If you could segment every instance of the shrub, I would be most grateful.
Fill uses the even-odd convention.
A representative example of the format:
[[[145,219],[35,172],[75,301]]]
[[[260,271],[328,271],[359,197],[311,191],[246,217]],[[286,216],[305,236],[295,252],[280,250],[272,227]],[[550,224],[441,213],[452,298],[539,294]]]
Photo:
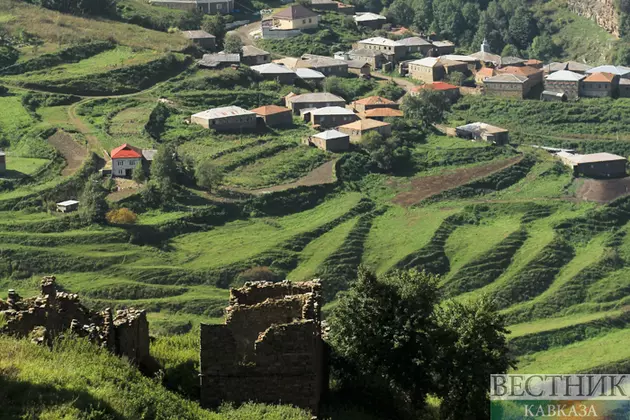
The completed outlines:
[[[257,267],[253,267],[240,273],[237,277],[237,282],[241,283],[257,281],[267,281],[272,282],[278,280],[278,275],[272,271],[269,267],[263,266],[259,266]]]
[[[114,209],[109,211],[106,215],[106,220],[111,224],[135,224],[136,220],[137,220],[137,216],[134,212],[127,208],[122,208],[118,209]]]

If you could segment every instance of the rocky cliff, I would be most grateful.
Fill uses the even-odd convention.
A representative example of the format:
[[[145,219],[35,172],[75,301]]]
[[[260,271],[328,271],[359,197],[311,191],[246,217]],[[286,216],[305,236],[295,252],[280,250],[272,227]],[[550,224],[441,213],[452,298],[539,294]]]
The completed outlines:
[[[581,16],[595,20],[599,26],[600,26],[619,38],[619,16],[615,4],[615,0],[567,0],[569,8],[571,11]]]

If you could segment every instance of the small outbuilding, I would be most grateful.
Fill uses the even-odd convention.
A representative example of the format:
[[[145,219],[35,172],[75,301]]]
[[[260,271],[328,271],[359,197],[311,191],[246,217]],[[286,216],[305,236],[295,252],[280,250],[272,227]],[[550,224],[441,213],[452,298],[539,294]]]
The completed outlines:
[[[67,213],[72,212],[78,210],[79,202],[80,201],[74,200],[68,200],[56,203],[56,209],[58,212]]]
[[[309,137],[308,142],[325,151],[335,152],[339,152],[348,150],[350,145],[350,139],[349,135],[333,129],[322,132]]]
[[[240,54],[224,53],[216,53],[214,54],[204,54],[202,58],[197,61],[197,65],[201,68],[216,69],[233,66],[240,66]]]
[[[207,50],[215,50],[216,46],[216,37],[208,32],[201,30],[193,30],[191,31],[183,31],[182,33],[184,36],[195,44]]]
[[[360,142],[364,135],[370,132],[376,132],[382,136],[386,137],[391,135],[392,129],[390,124],[385,122],[369,119],[364,119],[337,127],[339,131],[349,135],[351,142]]]
[[[230,131],[255,129],[257,125],[257,117],[256,113],[244,109],[237,106],[228,106],[224,107],[215,108],[200,112],[191,116],[191,123],[200,125],[205,128],[212,128],[218,131]]]
[[[243,64],[251,66],[269,63],[271,62],[271,53],[250,45],[246,45],[242,47],[241,61]]]
[[[366,111],[359,114],[361,118],[367,118],[382,121],[386,118],[400,118],[404,116],[403,111],[397,109],[387,108],[375,108],[373,109],[369,109]]]
[[[292,85],[297,77],[294,71],[282,65],[275,63],[267,63],[259,65],[253,66],[252,65],[251,69],[256,72],[262,77],[267,80],[275,80],[282,84],[288,85]]]
[[[546,91],[543,91],[541,95],[541,99],[542,101],[553,102],[567,102],[568,100],[567,94],[564,92],[557,92],[545,90]]]
[[[288,108],[275,105],[268,105],[260,107],[251,110],[250,111],[256,113],[258,117],[262,119],[268,127],[272,127],[289,126],[293,123],[292,111]]]
[[[463,125],[456,128],[456,135],[461,138],[472,140],[481,140],[501,145],[509,143],[509,132],[508,130],[480,122]]]
[[[296,75],[301,79],[308,82],[313,82],[318,83],[323,81],[327,77],[323,73],[309,68],[297,68],[295,71]]]
[[[555,154],[564,164],[572,168],[575,176],[583,175],[584,176],[598,178],[605,178],[622,177],[626,176],[626,166],[628,161],[625,157],[608,153],[599,153],[583,155],[570,153],[563,151]]]
[[[314,126],[325,128],[329,128],[336,127],[358,120],[359,118],[353,111],[344,107],[336,106],[330,106],[328,107],[319,108],[310,112],[311,122]]]

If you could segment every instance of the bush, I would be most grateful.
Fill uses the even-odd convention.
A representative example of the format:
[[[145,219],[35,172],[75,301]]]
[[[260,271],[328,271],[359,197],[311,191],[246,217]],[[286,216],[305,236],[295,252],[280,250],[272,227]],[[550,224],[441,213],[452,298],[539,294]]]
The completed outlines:
[[[257,267],[253,267],[240,273],[237,277],[237,282],[240,283],[262,281],[273,282],[279,280],[278,275],[272,271],[269,267],[263,266],[259,266]]]
[[[127,208],[123,208],[110,210],[106,215],[106,220],[111,224],[122,224],[126,225],[131,224],[135,224],[136,220],[137,220],[137,216],[134,212]]]

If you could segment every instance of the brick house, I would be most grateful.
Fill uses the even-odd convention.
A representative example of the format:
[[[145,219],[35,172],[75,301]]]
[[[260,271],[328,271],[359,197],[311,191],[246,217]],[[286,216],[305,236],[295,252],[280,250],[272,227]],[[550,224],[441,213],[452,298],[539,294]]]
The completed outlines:
[[[266,105],[251,110],[251,112],[254,112],[258,117],[262,118],[267,126],[270,127],[289,126],[293,124],[293,119],[291,110],[287,108],[275,105]]]
[[[192,31],[182,31],[183,36],[188,39],[195,44],[207,50],[215,50],[216,46],[216,37],[208,32],[201,30],[196,30]]]
[[[581,93],[582,80],[587,76],[566,70],[562,70],[551,74],[545,78],[545,90],[560,93],[565,93],[568,99],[577,99]]]
[[[311,10],[301,5],[292,5],[280,11],[272,16],[273,26],[278,29],[285,30],[290,30],[297,29],[301,30],[306,29],[316,29],[319,25],[320,16]]]
[[[375,132],[385,137],[391,135],[392,129],[391,124],[381,121],[369,119],[363,119],[354,122],[339,126],[337,130],[350,136],[350,141],[354,143],[359,142],[366,133]]]
[[[509,74],[502,74],[489,78],[484,81],[484,93],[489,96],[497,96],[524,99],[529,93],[531,86],[530,79],[523,75]]]
[[[329,107],[325,107],[313,110],[310,114],[311,118],[310,120],[313,126],[324,128],[331,128],[336,127],[358,120],[359,118],[353,111],[344,107],[336,106],[331,106]]]
[[[314,135],[309,137],[308,142],[325,151],[335,152],[339,152],[348,150],[350,145],[350,139],[349,135],[336,130],[332,129]]]
[[[394,60],[399,60],[404,58],[407,52],[407,47],[404,45],[396,41],[381,37],[374,37],[358,41],[356,49],[363,48],[381,52],[392,56]]]
[[[617,93],[620,79],[617,75],[610,73],[594,73],[588,75],[586,78],[582,80],[582,85],[581,96],[586,97],[592,97],[596,98],[601,97],[612,97]]]
[[[244,109],[237,106],[227,106],[207,110],[191,116],[191,123],[200,125],[205,128],[212,128],[218,131],[227,131],[248,130],[255,129],[257,125],[257,117],[256,113]]]
[[[446,75],[456,72],[466,73],[468,71],[468,67],[467,63],[449,60],[449,59],[431,57],[427,57],[422,59],[409,62],[408,67],[409,76],[417,80],[427,83],[443,80]]]
[[[295,80],[297,76],[294,71],[282,65],[275,63],[265,63],[267,64],[256,65],[251,67],[251,71],[252,70],[260,75],[263,79],[268,80],[273,80],[286,85],[293,85]]]
[[[143,155],[141,149],[134,147],[126,143],[112,150],[110,155],[112,163],[112,176],[117,177],[131,177],[134,169],[142,166]]]
[[[291,109],[294,114],[299,114],[300,110],[320,108],[334,106],[343,107],[347,104],[344,99],[331,93],[321,92],[317,92],[313,93],[310,93],[298,95],[291,93],[285,97],[285,101],[286,107]]]
[[[357,112],[364,112],[371,109],[382,108],[388,108],[397,109],[399,108],[399,104],[386,98],[378,96],[371,96],[369,97],[363,98],[355,101],[351,103],[351,107]]]

